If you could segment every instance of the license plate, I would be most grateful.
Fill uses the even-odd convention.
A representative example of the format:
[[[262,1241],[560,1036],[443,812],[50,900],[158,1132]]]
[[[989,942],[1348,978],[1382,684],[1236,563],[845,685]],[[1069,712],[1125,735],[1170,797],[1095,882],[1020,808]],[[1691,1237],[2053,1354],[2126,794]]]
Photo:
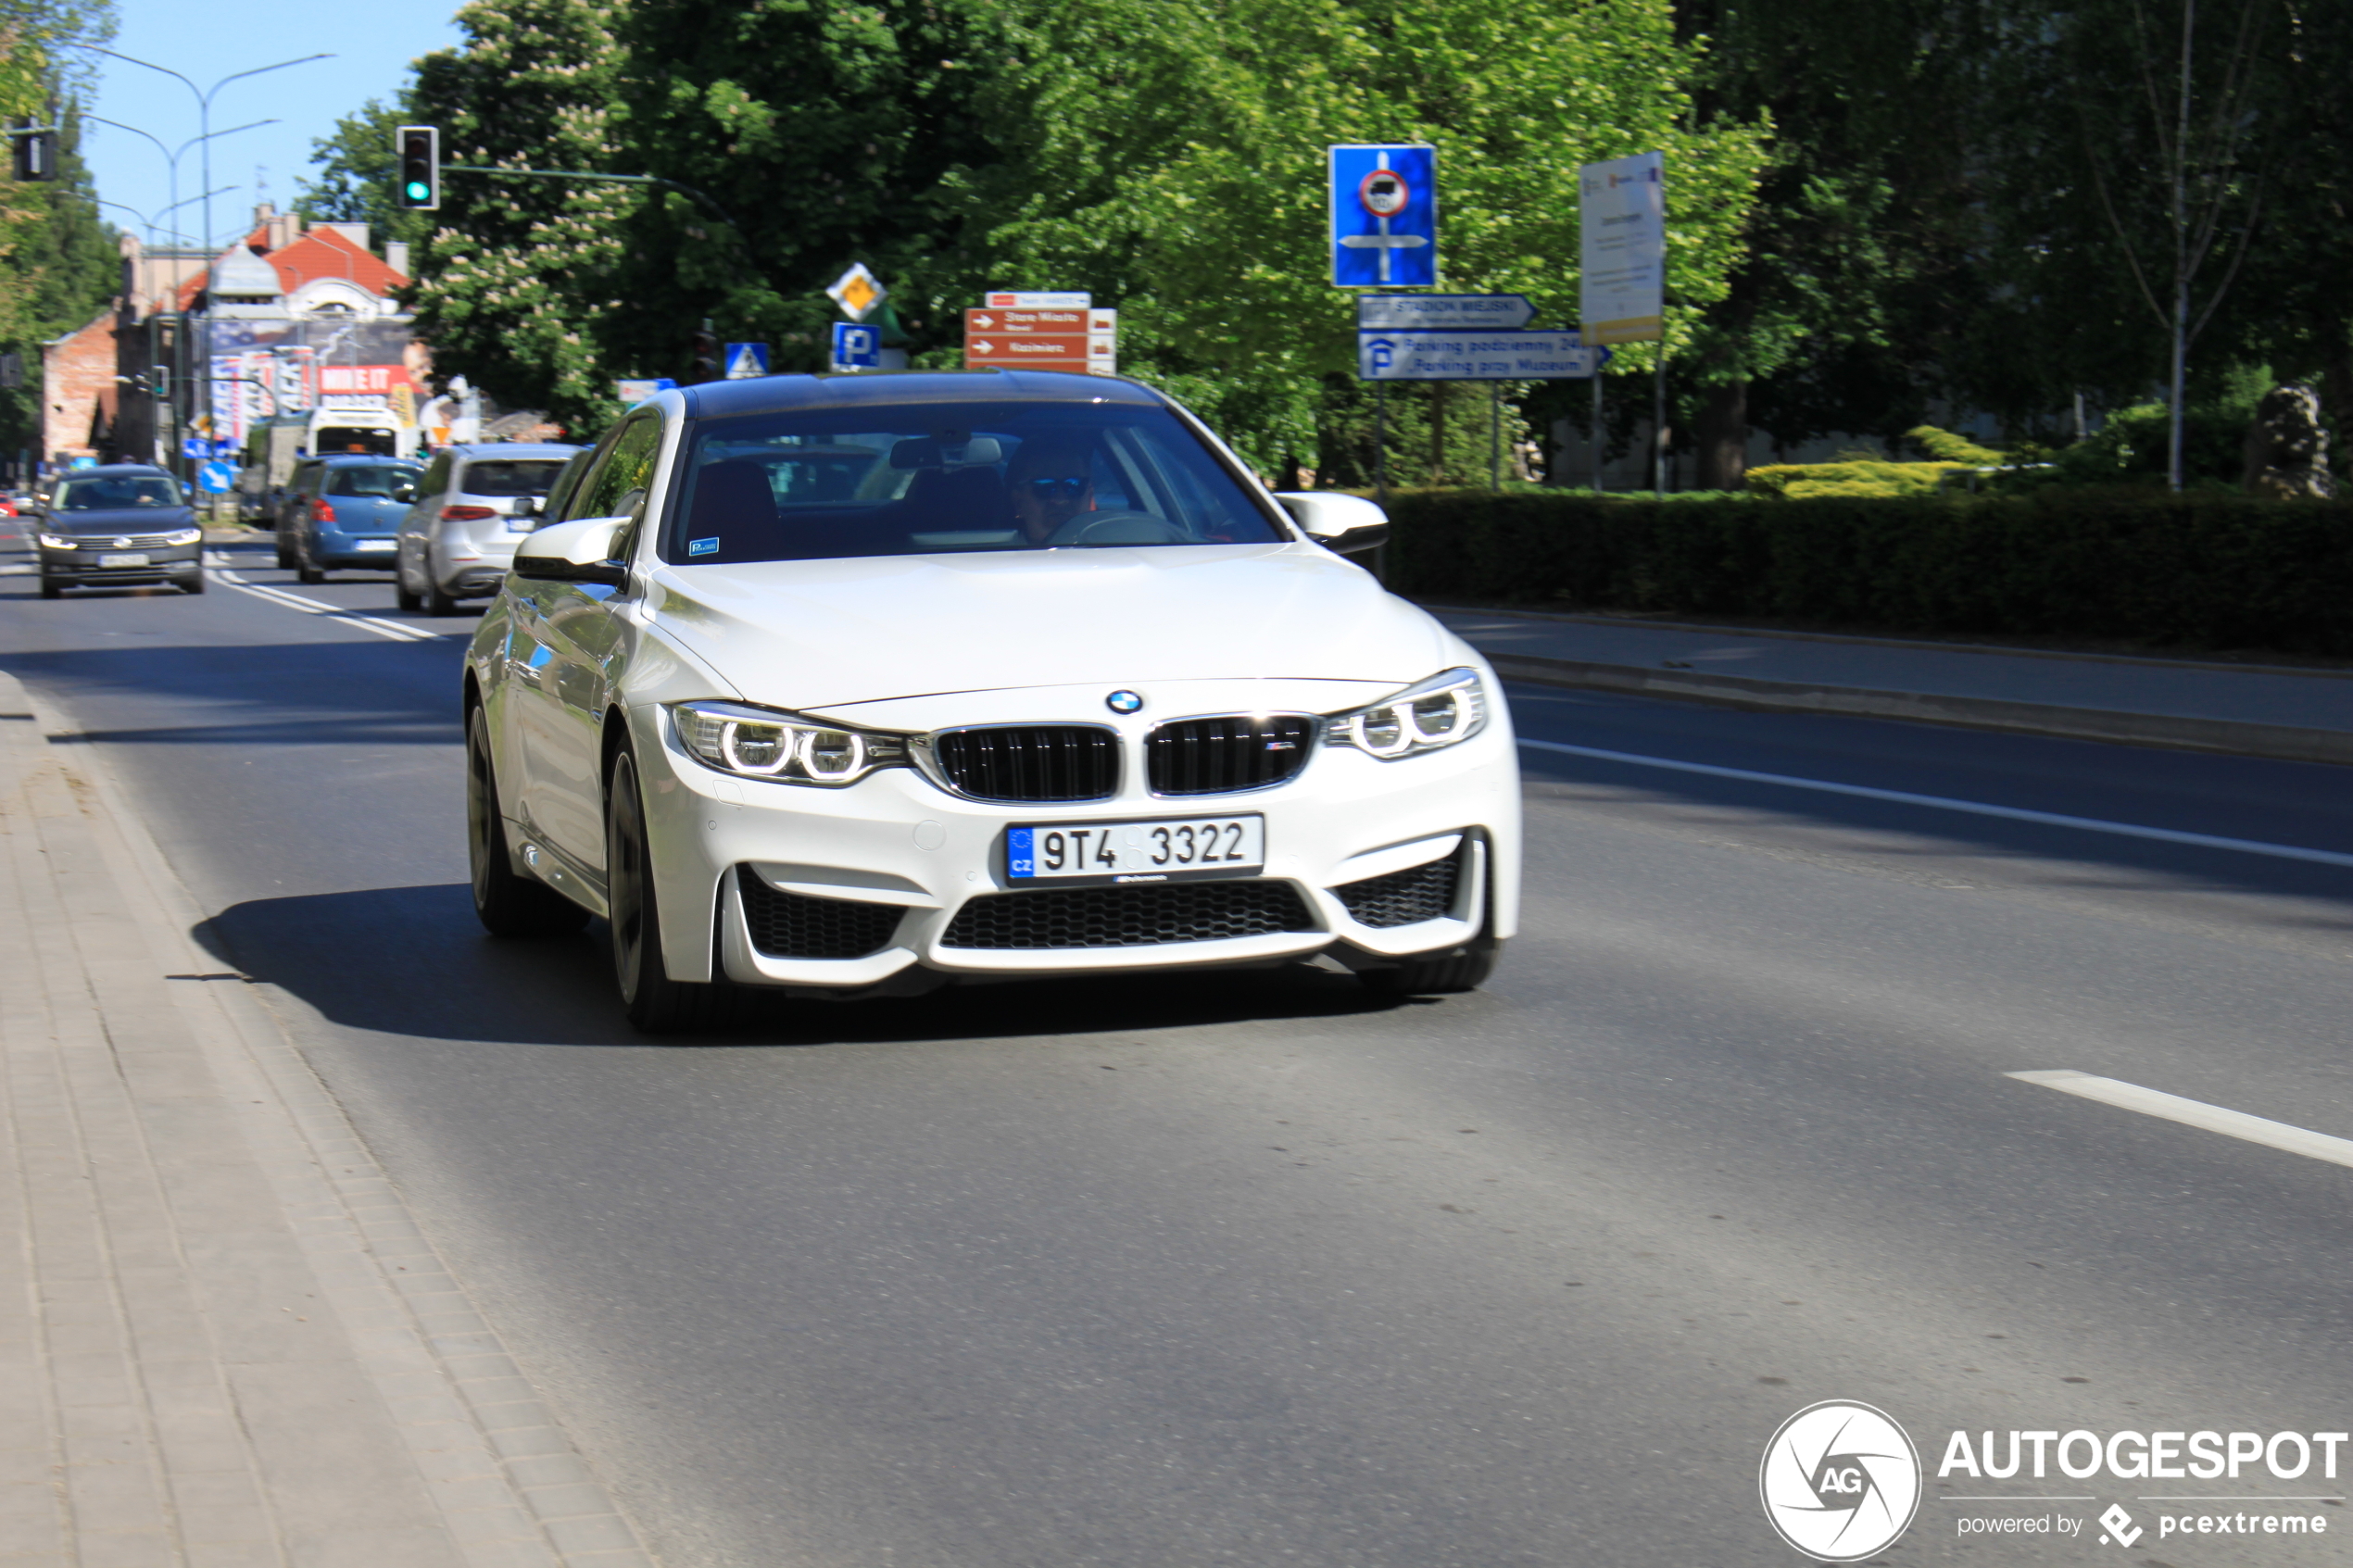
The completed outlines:
[[[1027,825],[1009,828],[1007,841],[1008,877],[1014,884],[1053,882],[1129,883],[1182,880],[1257,873],[1265,865],[1264,818],[1252,815],[1149,821]]]
[[[102,569],[144,567],[150,564],[148,555],[142,553],[107,553],[98,556],[97,565]]]
[[[390,550],[395,547],[396,541],[389,539],[371,539],[356,540],[356,547],[362,551],[380,551]]]

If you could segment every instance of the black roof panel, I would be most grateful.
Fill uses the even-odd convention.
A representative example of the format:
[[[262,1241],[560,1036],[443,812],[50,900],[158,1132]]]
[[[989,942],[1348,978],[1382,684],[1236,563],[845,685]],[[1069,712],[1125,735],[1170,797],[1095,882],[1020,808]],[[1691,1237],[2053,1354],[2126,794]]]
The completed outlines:
[[[1157,391],[1121,378],[1056,371],[982,370],[879,371],[823,375],[794,374],[704,383],[684,390],[689,417],[703,418],[782,411],[808,408],[841,408],[998,400],[1026,403],[1112,403],[1135,406],[1162,406],[1165,401]]]

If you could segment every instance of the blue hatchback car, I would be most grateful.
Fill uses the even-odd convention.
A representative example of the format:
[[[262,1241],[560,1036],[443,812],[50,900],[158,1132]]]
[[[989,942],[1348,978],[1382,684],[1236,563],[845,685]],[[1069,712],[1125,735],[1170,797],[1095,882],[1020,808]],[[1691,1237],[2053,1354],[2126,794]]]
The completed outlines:
[[[381,456],[354,454],[327,456],[300,461],[292,474],[279,524],[277,544],[280,564],[293,568],[303,583],[319,583],[330,570],[389,571],[395,566],[397,526],[413,500],[423,469],[421,464]]]

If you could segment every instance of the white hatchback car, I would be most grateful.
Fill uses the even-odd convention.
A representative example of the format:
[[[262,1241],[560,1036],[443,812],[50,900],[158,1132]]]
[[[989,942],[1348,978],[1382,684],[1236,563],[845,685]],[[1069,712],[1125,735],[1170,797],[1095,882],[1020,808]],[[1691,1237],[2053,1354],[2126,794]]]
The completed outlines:
[[[483,923],[503,936],[558,932],[604,915],[627,1014],[649,1033],[702,1023],[728,984],[840,996],[913,994],[957,980],[1263,967],[1329,956],[1378,988],[1421,992],[1476,987],[1516,926],[1521,810],[1515,744],[1496,678],[1474,650],[1341,555],[1379,543],[1387,523],[1370,503],[1340,495],[1270,495],[1189,411],[1139,383],[1050,371],[769,377],[661,393],[608,433],[557,517],[526,539],[468,652],[463,691],[472,889]]]

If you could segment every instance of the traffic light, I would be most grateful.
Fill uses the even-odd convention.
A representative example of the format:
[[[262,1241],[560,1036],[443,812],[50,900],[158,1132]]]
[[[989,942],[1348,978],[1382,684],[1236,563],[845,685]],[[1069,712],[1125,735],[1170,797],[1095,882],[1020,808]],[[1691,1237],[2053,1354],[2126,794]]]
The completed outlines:
[[[46,182],[55,180],[55,127],[36,127],[28,119],[21,128],[11,127],[9,132],[12,152],[13,178],[19,182]]]
[[[425,126],[401,126],[396,132],[398,161],[397,206],[409,210],[436,210],[440,204],[440,163],[437,128]]]
[[[720,344],[712,330],[711,323],[707,319],[695,335],[693,361],[688,374],[681,379],[681,384],[697,384],[721,379],[723,372]]]

